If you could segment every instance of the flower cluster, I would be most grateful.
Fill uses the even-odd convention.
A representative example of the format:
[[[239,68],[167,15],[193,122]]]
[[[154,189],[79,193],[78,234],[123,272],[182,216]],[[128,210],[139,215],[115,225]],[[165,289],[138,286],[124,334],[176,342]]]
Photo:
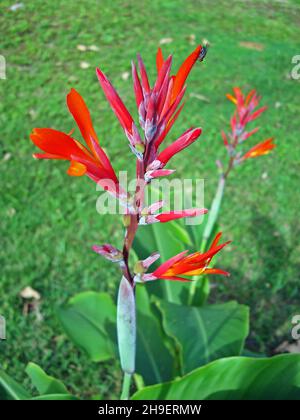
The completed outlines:
[[[149,266],[159,258],[159,254],[154,254],[142,262],[142,270],[136,270],[137,272],[135,278],[135,282],[150,281],[158,279],[181,281],[185,282],[189,280],[181,276],[198,276],[204,274],[221,274],[229,277],[229,273],[223,270],[216,268],[209,268],[209,264],[214,255],[218,253],[223,248],[231,242],[229,241],[220,245],[219,243],[222,233],[218,233],[211,245],[208,251],[203,253],[197,252],[187,255],[188,251],[184,251],[166,261],[152,273],[144,274],[144,271],[148,269]]]
[[[238,146],[239,145],[244,142],[258,131],[259,127],[252,128],[248,131],[248,125],[259,117],[268,108],[265,106],[258,108],[261,99],[253,88],[247,95],[244,95],[239,87],[235,87],[233,90],[233,94],[226,94],[227,98],[236,106],[235,110],[230,120],[231,131],[229,133],[221,132],[223,141],[230,157],[229,167],[225,173],[226,177],[234,165],[241,163],[247,159],[268,154],[275,146],[272,137],[259,143],[243,154],[237,150]]]
[[[122,252],[109,244],[93,247],[94,251],[111,261],[118,263],[130,284],[134,286],[135,282],[162,279],[186,281],[185,276],[192,276],[202,274],[229,274],[221,270],[208,268],[213,256],[227,244],[218,245],[221,234],[217,235],[210,249],[203,253],[197,252],[188,256],[185,252],[171,258],[150,274],[145,274],[148,268],[160,255],[155,254],[137,264],[138,269],[133,273],[128,264],[129,253],[138,225],[167,222],[178,218],[195,217],[206,213],[207,209],[191,209],[158,213],[164,202],[155,203],[144,208],[143,190],[154,178],[171,175],[175,170],[165,168],[172,157],[196,141],[200,136],[202,131],[200,127],[188,129],[172,143],[163,148],[163,142],[180,114],[184,106],[183,99],[186,89],[185,81],[196,62],[201,62],[206,54],[206,48],[199,45],[184,61],[175,75],[171,75],[172,56],[164,58],[160,48],[156,57],[157,78],[151,87],[144,63],[139,54],[137,58],[137,65],[132,62],[132,71],[133,85],[139,120],[137,125],[112,84],[102,70],[95,69],[101,87],[129,142],[129,146],[136,158],[138,185],[133,198],[123,193],[109,158],[101,146],[93,125],[89,110],[80,94],[74,88],[67,96],[67,105],[77,125],[86,144],[82,144],[73,137],[73,131],[69,134],[49,128],[35,128],[30,137],[34,144],[45,153],[33,155],[39,159],[62,159],[71,162],[67,173],[72,176],[86,175],[94,181],[104,186],[104,181],[110,181],[108,190],[118,198],[126,202],[127,211],[124,224],[127,231]],[[238,123],[235,116],[232,141],[236,141],[239,130],[249,122],[249,115],[245,117],[245,107],[253,108],[257,100],[255,96],[245,102],[239,94],[234,100],[238,103]]]

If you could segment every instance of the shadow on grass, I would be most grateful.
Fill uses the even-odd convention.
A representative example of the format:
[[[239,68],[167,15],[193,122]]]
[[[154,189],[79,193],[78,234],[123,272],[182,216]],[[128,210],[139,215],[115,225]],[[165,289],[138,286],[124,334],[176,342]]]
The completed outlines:
[[[228,269],[231,275],[222,288],[222,299],[235,299],[240,303],[250,306],[250,334],[245,345],[249,350],[271,354],[276,353],[276,348],[284,341],[292,341],[291,332],[292,325],[291,320],[294,315],[300,313],[299,297],[300,293],[299,275],[300,269],[300,263],[293,261],[292,254],[294,250],[294,246],[298,244],[300,229],[299,225],[291,227],[291,243],[288,244],[280,229],[267,217],[254,208],[251,225],[249,232],[254,241],[248,246],[256,248],[258,257],[252,271],[254,275],[241,272],[237,268]]]

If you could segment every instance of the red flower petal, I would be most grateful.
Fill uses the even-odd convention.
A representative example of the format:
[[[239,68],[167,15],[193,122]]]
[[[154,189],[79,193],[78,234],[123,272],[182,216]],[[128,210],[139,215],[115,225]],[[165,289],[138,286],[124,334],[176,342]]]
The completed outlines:
[[[141,103],[144,99],[144,97],[141,85],[137,72],[135,64],[132,61],[132,74],[134,90],[136,101],[138,111]]]
[[[202,129],[200,128],[196,128],[194,129],[190,129],[188,130],[174,142],[164,150],[158,155],[157,160],[161,162],[165,165],[171,158],[173,156],[191,144],[201,135]]]
[[[71,155],[77,156],[86,159],[90,159],[91,156],[87,149],[83,146],[78,144],[75,140],[68,135],[62,132],[53,129],[47,128],[34,128],[32,134],[31,132],[30,138],[35,145],[48,154],[53,155],[57,155],[63,158],[71,160]]]
[[[200,44],[186,59],[181,66],[178,71],[176,76],[172,95],[171,102],[174,102],[178,94],[180,93],[191,70],[194,65],[199,57],[202,48]]]
[[[93,126],[91,118],[90,113],[83,99],[79,93],[75,89],[71,89],[70,93],[67,96],[67,105],[71,114],[72,114],[80,130],[82,135],[91,151],[95,154],[96,158],[98,157],[95,151],[92,143],[92,139],[98,143],[98,139]]]
[[[161,48],[159,47],[157,51],[156,60],[157,72],[158,74],[160,70],[163,65],[164,61],[163,54]]]
[[[165,262],[153,272],[153,275],[158,278],[164,273],[173,265],[177,262],[183,259],[184,257],[188,252],[189,251],[184,251],[174,256]]]
[[[158,215],[155,215],[155,218],[160,221],[158,222],[164,223],[173,220],[189,217],[196,217],[207,213],[208,209],[187,209],[189,210],[177,211],[171,211],[167,213],[162,213]]]
[[[242,159],[253,158],[270,153],[271,150],[277,146],[273,143],[273,138],[270,138],[258,144],[253,147],[244,155]]]
[[[138,53],[137,59],[138,57],[138,61],[141,78],[142,86],[144,92],[146,93],[150,93],[150,87],[148,77],[145,66],[142,59],[140,55]]]
[[[132,127],[134,122],[129,112],[122,101],[120,97],[113,86],[109,80],[101,70],[97,68],[96,71],[98,79],[107,99],[111,106],[120,123],[124,130],[130,132],[128,133],[133,134],[133,130]]]

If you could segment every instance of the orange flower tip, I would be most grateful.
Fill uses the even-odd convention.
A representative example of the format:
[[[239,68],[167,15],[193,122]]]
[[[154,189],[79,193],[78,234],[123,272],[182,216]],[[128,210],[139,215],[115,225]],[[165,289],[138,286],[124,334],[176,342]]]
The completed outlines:
[[[71,161],[70,167],[68,168],[67,173],[68,175],[73,176],[81,176],[85,174],[87,169],[86,166],[80,163],[75,161]]]
[[[236,105],[237,103],[237,102],[236,98],[232,95],[228,93],[229,94],[226,94],[227,99],[229,100]]]

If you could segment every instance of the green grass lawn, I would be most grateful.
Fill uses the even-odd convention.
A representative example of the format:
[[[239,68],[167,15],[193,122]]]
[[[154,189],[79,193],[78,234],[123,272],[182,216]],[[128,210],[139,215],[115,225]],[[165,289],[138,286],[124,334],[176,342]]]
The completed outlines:
[[[194,69],[189,80],[186,107],[170,137],[174,138],[189,126],[198,125],[203,126],[203,134],[197,142],[172,162],[179,176],[205,178],[205,205],[209,206],[216,184],[215,159],[225,157],[220,132],[227,124],[232,107],[224,96],[236,84],[245,89],[256,88],[269,108],[259,121],[261,132],[255,136],[258,141],[275,135],[278,147],[273,154],[248,162],[233,173],[227,189],[221,217],[221,225],[225,238],[234,240],[229,252],[223,252],[221,267],[233,273],[229,279],[219,281],[211,296],[212,300],[223,301],[233,298],[251,307],[251,333],[247,348],[271,354],[281,342],[290,338],[290,318],[299,312],[299,209],[300,196],[299,181],[300,147],[299,142],[300,82],[289,78],[292,57],[300,52],[300,3],[296,1],[180,1],[176,0],[128,1],[24,1],[24,7],[14,12],[8,9],[13,1],[3,0],[0,18],[1,36],[1,51],[7,62],[7,80],[0,80],[1,162],[1,251],[0,313],[7,318],[7,340],[0,343],[0,360],[2,367],[18,380],[25,381],[24,366],[29,360],[38,363],[48,372],[63,379],[70,389],[87,397],[116,397],[119,392],[121,377],[117,361],[94,366],[65,337],[55,317],[55,307],[77,292],[93,289],[115,293],[119,275],[115,268],[91,251],[91,245],[109,240],[118,247],[121,242],[121,225],[118,216],[99,216],[95,209],[98,194],[93,183],[86,178],[75,179],[66,176],[67,163],[34,161],[30,155],[36,150],[28,139],[32,127],[51,127],[70,132],[74,125],[65,105],[65,96],[71,86],[77,88],[87,102],[102,143],[107,149],[116,170],[133,169],[134,161],[118,123],[105,100],[96,79],[94,67],[100,66],[109,76],[131,110],[135,112],[131,81],[122,79],[122,73],[130,71],[130,60],[140,51],[153,79],[155,75],[155,52],[161,38],[173,38],[172,42],[163,46],[164,54],[175,53],[175,67],[194,48],[189,37],[194,34],[198,43],[207,38],[211,45],[206,62]],[[33,313],[23,316],[23,303],[18,293],[26,286],[31,286],[41,294],[41,321]],[[98,47],[99,51],[78,51],[78,44]],[[245,48],[240,42],[252,42],[256,48]],[[207,100],[200,100],[191,93],[204,96]],[[88,63],[90,68],[81,68],[82,61]]]

